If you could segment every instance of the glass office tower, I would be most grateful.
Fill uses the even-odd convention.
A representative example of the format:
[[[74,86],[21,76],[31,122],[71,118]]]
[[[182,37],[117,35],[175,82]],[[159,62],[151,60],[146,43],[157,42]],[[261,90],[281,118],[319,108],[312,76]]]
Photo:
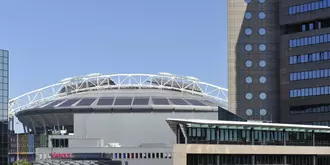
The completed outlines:
[[[8,55],[8,51],[0,49],[0,132],[1,130],[0,139],[0,165],[4,165],[8,164]]]

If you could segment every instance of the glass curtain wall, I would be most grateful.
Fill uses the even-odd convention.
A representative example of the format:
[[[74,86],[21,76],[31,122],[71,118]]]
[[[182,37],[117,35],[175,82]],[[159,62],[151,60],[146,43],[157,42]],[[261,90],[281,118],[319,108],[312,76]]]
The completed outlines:
[[[2,50],[0,50],[0,132],[1,130],[0,139],[0,164],[3,165],[9,164],[8,163],[8,113],[8,51]]]

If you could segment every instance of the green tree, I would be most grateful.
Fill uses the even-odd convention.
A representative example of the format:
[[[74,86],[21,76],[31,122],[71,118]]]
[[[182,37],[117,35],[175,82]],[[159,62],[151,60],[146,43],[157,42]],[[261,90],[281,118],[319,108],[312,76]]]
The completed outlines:
[[[17,160],[19,161],[15,161],[13,165],[33,165],[31,163],[26,160]]]

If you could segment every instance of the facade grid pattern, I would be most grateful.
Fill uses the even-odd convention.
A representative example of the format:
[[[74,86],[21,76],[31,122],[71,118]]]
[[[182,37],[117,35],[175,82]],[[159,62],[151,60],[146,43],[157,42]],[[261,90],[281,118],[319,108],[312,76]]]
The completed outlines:
[[[0,139],[0,165],[4,165],[8,163],[8,130],[9,126],[8,125],[8,55],[8,51],[2,50],[0,50],[0,132],[1,130]]]

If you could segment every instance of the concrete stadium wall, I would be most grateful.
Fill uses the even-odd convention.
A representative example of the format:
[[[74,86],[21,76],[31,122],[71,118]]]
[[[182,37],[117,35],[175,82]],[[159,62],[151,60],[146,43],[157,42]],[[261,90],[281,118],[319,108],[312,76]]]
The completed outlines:
[[[175,142],[175,135],[166,122],[166,118],[200,119],[212,119],[217,120],[218,116],[218,112],[196,113],[167,113],[115,113],[79,114],[74,114],[74,138],[99,138],[103,139],[105,146],[109,143],[120,143],[120,145],[127,147],[133,147],[138,146],[144,143],[163,143],[172,146]]]

